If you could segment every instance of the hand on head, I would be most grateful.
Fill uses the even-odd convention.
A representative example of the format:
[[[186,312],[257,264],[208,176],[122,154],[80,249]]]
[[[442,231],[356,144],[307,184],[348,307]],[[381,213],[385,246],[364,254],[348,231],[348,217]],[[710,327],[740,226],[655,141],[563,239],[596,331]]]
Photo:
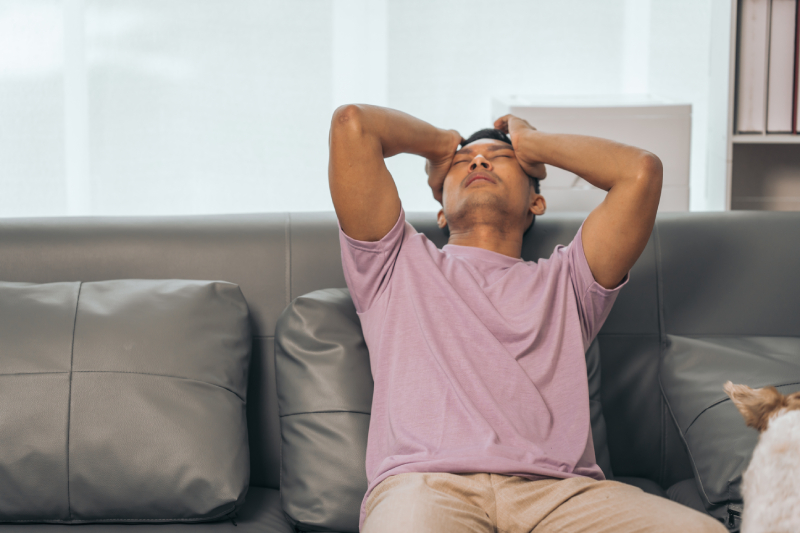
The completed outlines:
[[[524,120],[511,114],[508,114],[497,119],[494,123],[494,128],[508,134],[514,148],[516,157],[523,169],[529,176],[543,180],[546,176],[546,171],[544,163],[534,160],[527,156],[526,152],[523,148],[523,139],[528,132],[537,131],[534,127]]]
[[[464,139],[456,130],[448,130],[441,155],[435,159],[426,159],[425,170],[428,177],[428,183],[432,190],[434,197],[439,203],[443,203],[443,187],[444,181],[452,165],[455,154]]]

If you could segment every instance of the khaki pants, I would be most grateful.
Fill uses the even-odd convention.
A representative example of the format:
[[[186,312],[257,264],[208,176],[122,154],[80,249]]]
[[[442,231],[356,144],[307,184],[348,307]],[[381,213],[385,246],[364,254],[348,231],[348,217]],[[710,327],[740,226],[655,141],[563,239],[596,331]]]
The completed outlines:
[[[371,493],[366,503],[366,517],[361,533],[478,533],[633,532],[726,533],[727,529],[719,522],[709,516],[664,498],[648,494],[636,487],[613,481],[599,481],[585,477],[531,481],[518,476],[483,473],[458,474],[442,473],[405,473],[385,478]]]

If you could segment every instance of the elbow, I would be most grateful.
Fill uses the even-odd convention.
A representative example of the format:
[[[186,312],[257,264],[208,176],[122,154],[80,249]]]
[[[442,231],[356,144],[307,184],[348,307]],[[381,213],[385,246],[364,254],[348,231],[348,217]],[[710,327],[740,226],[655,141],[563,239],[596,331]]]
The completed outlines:
[[[636,175],[634,182],[639,191],[639,197],[643,205],[647,205],[651,207],[654,216],[660,202],[663,182],[663,166],[661,160],[655,155],[649,152],[644,152],[640,160]]]
[[[659,157],[652,153],[645,151],[641,157],[637,174],[637,178],[643,178],[646,180],[656,182],[660,185],[663,179],[663,164]]]
[[[640,160],[636,175],[636,181],[644,186],[655,194],[660,195],[663,182],[663,165],[659,157],[652,153],[645,151]]]
[[[337,135],[361,135],[364,131],[363,125],[364,121],[364,112],[362,108],[355,104],[349,104],[338,107],[333,114],[331,124],[331,136]]]

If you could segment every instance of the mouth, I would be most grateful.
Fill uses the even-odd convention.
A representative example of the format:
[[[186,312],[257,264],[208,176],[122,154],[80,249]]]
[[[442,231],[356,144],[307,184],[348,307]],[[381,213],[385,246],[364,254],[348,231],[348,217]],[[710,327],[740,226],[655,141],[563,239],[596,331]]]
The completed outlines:
[[[481,172],[477,172],[470,175],[467,179],[464,186],[466,188],[472,183],[480,180],[484,180],[493,183],[497,183],[492,177],[485,173]]]

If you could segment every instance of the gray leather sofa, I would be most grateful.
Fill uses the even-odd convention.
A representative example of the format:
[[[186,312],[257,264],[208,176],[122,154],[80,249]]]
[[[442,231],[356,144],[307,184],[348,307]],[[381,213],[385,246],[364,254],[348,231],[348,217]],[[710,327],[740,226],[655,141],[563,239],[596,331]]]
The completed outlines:
[[[335,216],[332,212],[178,217],[0,219],[0,280],[35,282],[145,278],[223,280],[239,284],[251,310],[253,345],[247,400],[247,411],[251,464],[250,488],[245,507],[234,523],[139,525],[0,525],[0,533],[54,531],[69,527],[100,531],[147,528],[166,530],[293,532],[293,528],[282,509],[280,496],[281,438],[276,395],[274,334],[277,318],[293,298],[318,289],[344,286]],[[650,241],[631,273],[630,283],[621,293],[599,336],[602,372],[602,399],[614,476],[665,496],[665,490],[694,476],[687,452],[660,392],[658,378],[660,349],[667,335],[800,335],[800,285],[795,280],[800,271],[800,213],[727,212],[659,215]],[[570,242],[586,214],[550,214],[539,218],[523,246],[524,259],[533,260],[549,255],[556,244]],[[441,247],[446,241],[432,213],[408,213],[408,221]],[[684,501],[691,504],[693,482],[681,484]]]

